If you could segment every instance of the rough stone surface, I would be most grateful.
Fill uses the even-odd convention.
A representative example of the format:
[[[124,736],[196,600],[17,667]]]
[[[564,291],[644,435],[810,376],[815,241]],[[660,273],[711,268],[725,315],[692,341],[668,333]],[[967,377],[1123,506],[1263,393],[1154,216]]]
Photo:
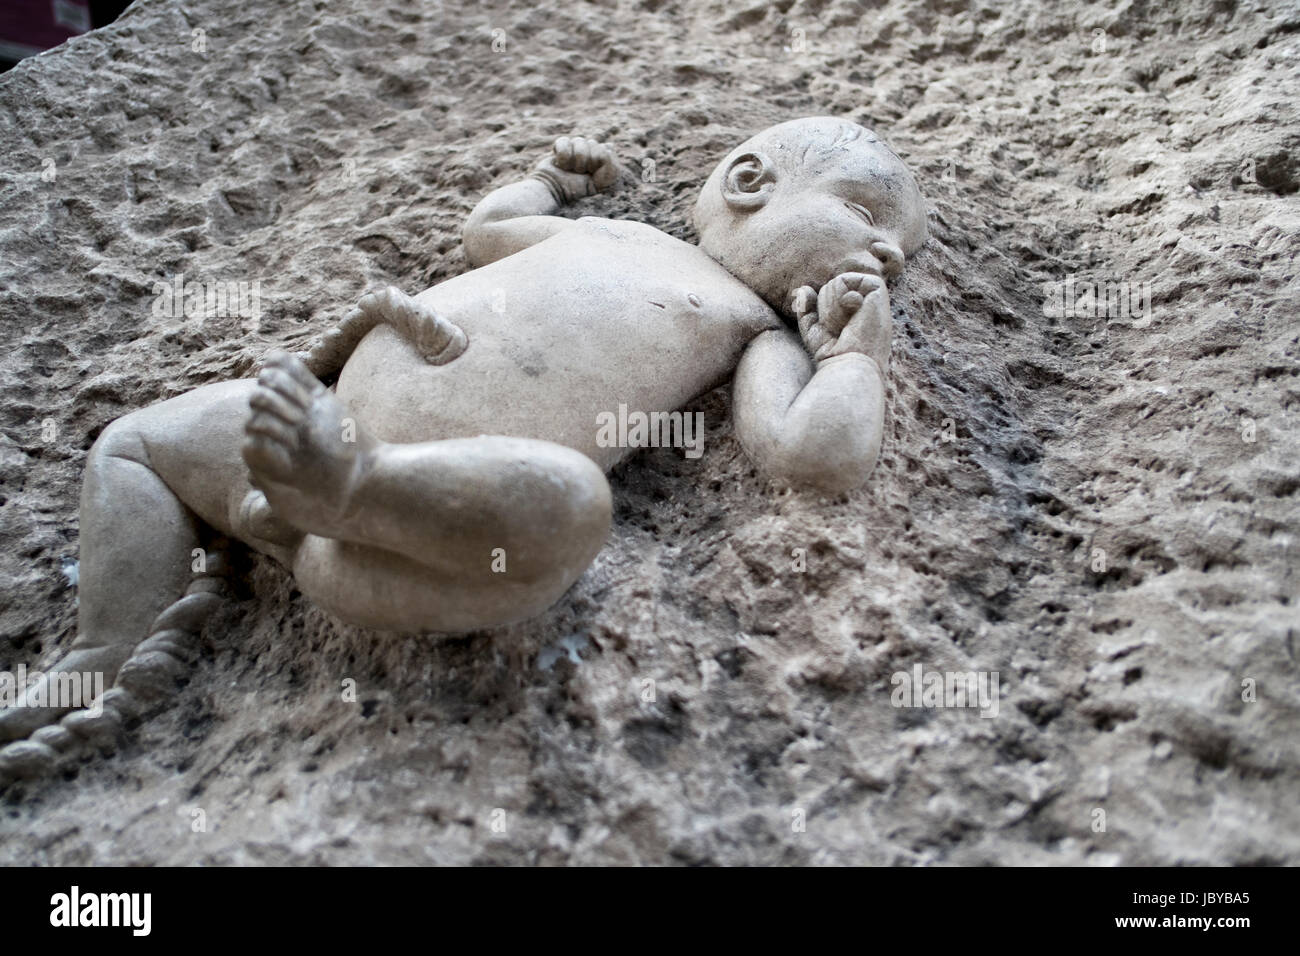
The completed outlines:
[[[140,0],[118,23],[29,61],[0,78],[0,329],[0,670],[50,665],[74,637],[75,597],[63,569],[76,556],[79,473],[91,441],[116,415],[199,384],[247,374],[270,347],[304,348],[367,289],[388,283],[413,291],[465,269],[459,227],[485,191],[524,173],[557,135],[576,132],[609,142],[646,180],[576,211],[641,219],[689,239],[689,205],[714,162],[752,132],[791,117],[832,112],[877,128],[912,166],[933,209],[930,241],[893,293],[896,329],[886,447],[869,487],[842,500],[814,500],[764,485],[733,440],[725,389],[700,400],[710,429],[703,459],[664,449],[640,454],[615,472],[616,522],[607,549],[558,607],[531,624],[449,640],[344,629],[307,604],[273,564],[252,562],[244,600],[228,604],[206,628],[200,665],[168,709],[127,733],[118,752],[4,792],[1,863],[1300,863],[1300,690],[1296,662],[1300,205],[1300,10],[1293,3],[1094,3],[1048,12],[1034,2],[658,2],[437,4]],[[1001,713],[891,707],[891,675],[917,665],[1001,674]],[[154,316],[152,284],[180,273],[203,280],[261,281],[262,321]],[[1044,317],[1042,284],[1067,277],[1150,284],[1154,320]]]

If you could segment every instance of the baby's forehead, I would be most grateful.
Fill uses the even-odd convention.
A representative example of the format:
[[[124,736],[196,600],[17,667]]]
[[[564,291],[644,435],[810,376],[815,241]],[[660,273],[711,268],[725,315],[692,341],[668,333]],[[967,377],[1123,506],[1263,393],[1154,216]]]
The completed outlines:
[[[912,174],[900,158],[881,140],[863,136],[841,147],[807,154],[793,171],[795,177],[804,184],[798,190],[811,189],[817,195],[827,194],[860,202],[870,208],[878,226],[896,234],[908,255],[924,242],[924,206]]]
[[[778,176],[796,187],[789,195],[794,200],[808,189],[819,195],[828,193],[868,206],[877,225],[897,233],[906,252],[911,253],[923,245],[926,231],[924,202],[913,175],[901,158],[871,129],[825,116],[788,122],[772,128],[741,148],[761,150],[775,162]]]
[[[795,174],[805,176],[811,180],[857,182],[887,190],[906,188],[911,184],[911,176],[906,167],[893,151],[881,140],[864,137],[844,146],[822,151],[810,152],[802,157]]]

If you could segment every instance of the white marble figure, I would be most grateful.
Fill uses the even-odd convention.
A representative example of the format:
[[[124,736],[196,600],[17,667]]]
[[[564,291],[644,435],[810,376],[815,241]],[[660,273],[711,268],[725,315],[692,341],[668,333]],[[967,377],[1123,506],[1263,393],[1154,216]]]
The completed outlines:
[[[880,447],[891,328],[887,283],[926,239],[924,204],[908,169],[874,133],[846,121],[813,117],[777,125],[736,148],[710,175],[694,208],[700,244],[684,243],[642,222],[555,216],[566,203],[616,185],[619,170],[609,148],[581,137],[562,137],[529,177],[491,192],[468,217],[463,240],[473,270],[410,297],[392,288],[367,296],[309,355],[272,354],[258,378],[210,385],[123,417],[106,429],[89,453],[81,501],[80,634],[55,671],[101,672],[118,682],[95,708],[43,728],[66,712],[55,707],[13,707],[0,713],[0,741],[35,736],[0,752],[0,773],[44,766],[78,739],[111,733],[146,701],[168,695],[221,588],[220,554],[195,578],[191,554],[216,534],[243,542],[290,568],[305,595],[343,620],[382,630],[458,632],[488,628],[538,615],[556,602],[589,565],[607,538],[612,499],[605,474],[628,450],[598,440],[598,421],[623,406],[645,413],[672,412],[734,375],[734,430],[753,461],[771,477],[826,493],[846,492],[868,479]]]

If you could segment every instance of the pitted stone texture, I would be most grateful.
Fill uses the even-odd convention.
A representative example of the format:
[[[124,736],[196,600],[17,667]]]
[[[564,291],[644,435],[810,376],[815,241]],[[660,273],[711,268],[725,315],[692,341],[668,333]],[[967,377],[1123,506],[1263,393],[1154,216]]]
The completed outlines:
[[[48,664],[72,641],[76,608],[60,566],[74,554],[80,469],[93,438],[115,416],[202,383],[245,375],[271,346],[303,351],[370,287],[421,288],[467,268],[457,239],[468,210],[492,186],[519,176],[556,135],[578,131],[609,143],[642,180],[638,188],[583,201],[577,212],[640,219],[689,239],[689,206],[714,161],[751,132],[796,115],[839,114],[879,130],[910,164],[933,207],[930,242],[897,285],[887,441],[871,483],[846,499],[822,502],[763,485],[733,440],[724,390],[699,403],[710,428],[701,460],[663,449],[642,454],[615,472],[616,526],[604,554],[558,607],[531,624],[454,640],[396,638],[340,627],[307,605],[275,567],[256,565],[253,600],[218,610],[191,683],[112,758],[6,791],[2,863],[578,862],[863,863],[1300,863],[1300,703],[1296,681],[1297,387],[1297,17],[1283,4],[1086,5],[1055,13],[1028,2],[980,9],[942,2],[673,3],[427,5],[177,3],[143,0],[114,25],[19,66],[1,79],[0,432],[0,669]],[[918,664],[938,670],[998,670],[1005,693],[999,715],[892,708],[890,676]],[[1071,276],[1151,284],[1154,321],[1044,318],[1042,284]],[[262,321],[154,315],[152,284],[181,274],[202,280],[261,281]]]

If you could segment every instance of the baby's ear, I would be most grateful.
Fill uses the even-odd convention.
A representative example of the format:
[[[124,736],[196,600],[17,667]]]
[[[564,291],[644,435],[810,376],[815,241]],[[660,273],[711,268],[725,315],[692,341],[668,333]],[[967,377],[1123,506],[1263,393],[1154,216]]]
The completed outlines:
[[[763,152],[747,152],[736,157],[728,164],[721,183],[721,188],[725,199],[729,206],[740,211],[755,211],[766,203],[776,181],[776,167]]]

